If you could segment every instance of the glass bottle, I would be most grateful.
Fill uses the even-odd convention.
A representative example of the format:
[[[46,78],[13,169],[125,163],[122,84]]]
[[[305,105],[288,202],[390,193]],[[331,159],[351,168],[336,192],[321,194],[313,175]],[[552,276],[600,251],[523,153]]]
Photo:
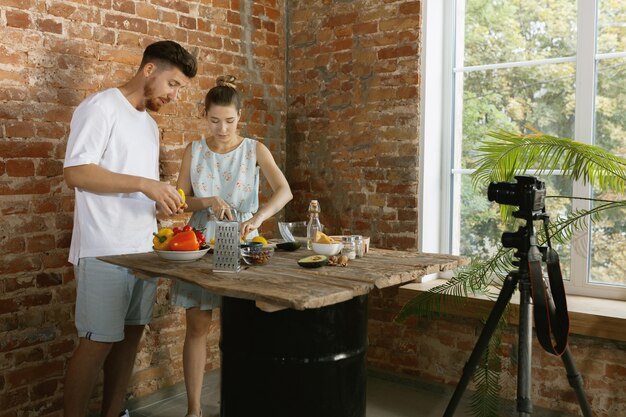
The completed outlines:
[[[316,241],[317,232],[323,230],[319,218],[320,208],[319,204],[317,200],[311,200],[308,211],[309,215],[309,219],[307,225],[307,249],[312,250],[312,243]]]

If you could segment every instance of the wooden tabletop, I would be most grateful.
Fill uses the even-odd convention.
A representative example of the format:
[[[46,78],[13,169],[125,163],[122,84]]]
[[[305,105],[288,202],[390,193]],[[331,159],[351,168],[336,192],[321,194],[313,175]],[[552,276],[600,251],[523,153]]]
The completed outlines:
[[[350,260],[348,266],[326,266],[319,268],[304,268],[297,265],[297,260],[315,254],[303,248],[294,252],[276,251],[268,264],[261,266],[243,266],[239,273],[222,273],[213,272],[213,257],[210,253],[195,261],[182,263],[163,260],[155,252],[99,257],[100,260],[125,267],[144,275],[179,279],[196,284],[220,295],[245,299],[255,300],[261,309],[268,311],[290,308],[301,310],[326,306],[345,301],[357,296],[366,294],[374,288],[382,288],[410,282],[428,274],[453,269],[468,263],[466,258],[448,255],[378,249],[371,248],[364,257]]]

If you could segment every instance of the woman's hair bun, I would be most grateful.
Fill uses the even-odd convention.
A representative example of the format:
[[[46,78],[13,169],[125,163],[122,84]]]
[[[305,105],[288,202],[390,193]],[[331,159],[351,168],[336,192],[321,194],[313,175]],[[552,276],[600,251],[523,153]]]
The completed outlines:
[[[216,81],[216,85],[219,86],[224,86],[229,87],[236,90],[235,81],[236,81],[236,77],[231,75],[222,75],[224,76],[219,76]]]

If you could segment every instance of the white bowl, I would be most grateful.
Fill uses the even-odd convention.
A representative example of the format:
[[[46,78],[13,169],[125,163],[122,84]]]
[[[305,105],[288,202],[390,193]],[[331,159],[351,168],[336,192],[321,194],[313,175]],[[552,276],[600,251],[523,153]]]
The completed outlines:
[[[312,249],[316,254],[331,256],[336,255],[340,253],[343,247],[343,243],[332,243],[328,244],[320,243],[312,243]]]
[[[196,260],[200,258],[206,254],[209,250],[209,248],[193,251],[169,251],[155,250],[155,253],[160,257],[167,260],[175,262],[188,262]]]

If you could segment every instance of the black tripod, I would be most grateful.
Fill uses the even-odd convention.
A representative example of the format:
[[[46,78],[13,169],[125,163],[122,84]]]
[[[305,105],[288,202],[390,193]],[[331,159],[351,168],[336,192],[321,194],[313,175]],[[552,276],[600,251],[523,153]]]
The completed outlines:
[[[444,417],[452,417],[467,386],[499,321],[517,286],[519,285],[520,295],[518,370],[517,385],[517,409],[520,417],[526,417],[532,415],[531,386],[532,311],[531,306],[531,286],[528,262],[528,254],[534,237],[532,220],[537,218],[531,213],[530,217],[525,216],[527,223],[516,232],[503,234],[502,241],[504,246],[518,248],[514,256],[520,260],[515,263],[518,269],[509,273],[505,280],[503,287],[474,348],[463,370],[462,376],[444,413]],[[565,366],[570,386],[574,389],[584,417],[592,417],[591,408],[585,396],[582,386],[582,378],[573,363],[569,347],[566,347],[561,357]],[[548,305],[554,314],[555,307],[551,297]]]

